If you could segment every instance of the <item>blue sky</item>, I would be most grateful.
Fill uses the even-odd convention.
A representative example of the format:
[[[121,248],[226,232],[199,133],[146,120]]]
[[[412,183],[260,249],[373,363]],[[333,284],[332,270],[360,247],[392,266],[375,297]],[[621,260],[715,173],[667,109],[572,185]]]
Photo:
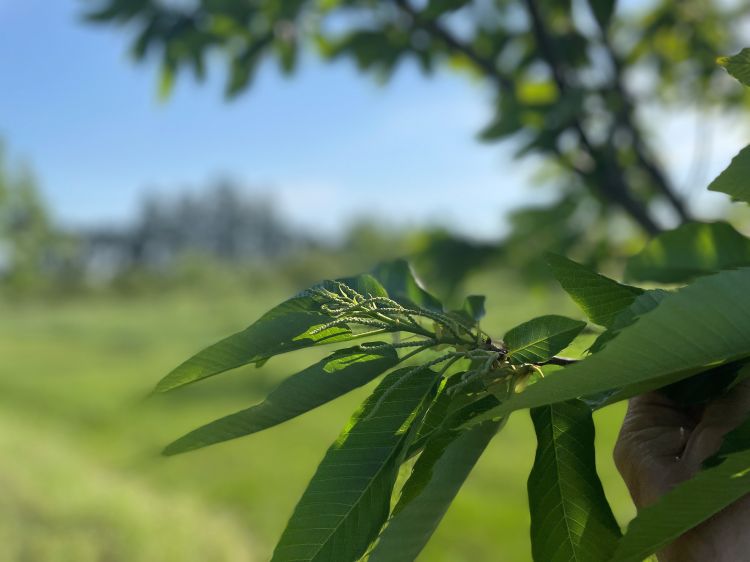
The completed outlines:
[[[61,223],[86,224],[127,221],[147,189],[166,191],[200,187],[216,178],[231,177],[253,190],[271,194],[287,217],[302,225],[330,233],[338,232],[352,217],[374,212],[399,225],[438,221],[483,239],[504,231],[503,212],[520,205],[548,199],[553,193],[530,186],[534,163],[510,160],[511,147],[479,144],[474,137],[489,116],[489,94],[476,84],[449,73],[427,80],[414,68],[404,66],[389,85],[380,87],[345,62],[325,66],[311,58],[293,79],[281,78],[273,67],[263,69],[252,91],[228,105],[222,98],[222,69],[215,68],[209,81],[199,86],[189,77],[179,82],[172,98],[166,104],[157,101],[155,65],[135,65],[127,56],[128,37],[121,31],[82,24],[78,19],[83,3],[72,0],[0,0],[0,74],[1,78],[0,131],[13,159],[26,161],[34,168],[46,197]],[[679,183],[687,177],[695,130],[695,116],[685,111],[666,118],[660,113],[660,150]],[[740,148],[745,135],[736,124],[716,138],[706,156],[704,182]],[[694,202],[698,210],[715,207],[717,199],[700,195]],[[710,121],[709,128],[726,127],[718,117]]]

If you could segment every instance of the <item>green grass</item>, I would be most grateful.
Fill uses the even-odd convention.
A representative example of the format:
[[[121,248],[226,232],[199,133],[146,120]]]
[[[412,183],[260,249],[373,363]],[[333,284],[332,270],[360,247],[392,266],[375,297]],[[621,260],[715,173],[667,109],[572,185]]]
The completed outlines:
[[[124,299],[101,297],[53,303],[3,303],[0,310],[0,560],[59,561],[119,561],[266,560],[291,511],[324,452],[369,389],[362,389],[289,423],[254,436],[169,459],[159,457],[159,451],[166,443],[200,424],[255,402],[279,380],[321,354],[320,350],[271,360],[263,369],[245,368],[165,396],[146,398],[154,384],[170,368],[204,345],[241,328],[294,289],[279,285],[263,291],[171,294]],[[492,443],[420,560],[434,562],[525,561],[530,559],[525,483],[536,446],[527,413],[518,413]],[[484,328],[498,336],[518,322],[543,313],[578,314],[561,294],[543,292],[532,296],[496,273],[472,280],[471,291],[488,293],[490,314]],[[619,405],[597,414],[600,472],[621,523],[632,517],[632,506],[611,462],[611,449],[624,410]]]

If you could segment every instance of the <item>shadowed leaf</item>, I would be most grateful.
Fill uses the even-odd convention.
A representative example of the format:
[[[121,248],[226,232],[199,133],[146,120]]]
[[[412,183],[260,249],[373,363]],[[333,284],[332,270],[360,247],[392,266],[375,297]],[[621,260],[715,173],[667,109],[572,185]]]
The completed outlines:
[[[546,361],[562,350],[566,348],[585,327],[587,323],[552,314],[533,319],[518,326],[506,333],[503,339],[508,349],[508,358],[515,363],[538,363]]]
[[[369,349],[363,346],[337,351],[319,362],[286,379],[262,402],[250,408],[230,415],[210,423],[187,434],[167,447],[163,454],[173,455],[258,432],[286,421],[315,408],[369,382],[398,363],[398,355],[393,347],[380,344],[377,348]]]
[[[664,298],[659,306],[625,329],[601,351],[576,364],[549,375],[504,402],[497,410],[499,416],[514,410],[554,403],[619,388],[627,388],[628,392],[617,393],[619,399],[664,386],[705,370],[750,356],[750,292],[746,291],[750,283],[750,267],[702,278]]]
[[[608,559],[615,547],[621,533],[607,501],[596,470],[594,450],[594,425],[590,409],[580,401],[574,400],[530,410],[538,442],[535,460],[528,482],[533,559],[537,562],[600,562]]]
[[[438,526],[453,500],[483,452],[503,423],[498,421],[486,421],[464,432],[445,432],[429,442],[413,468],[410,476],[401,492],[401,496],[387,525],[367,562],[412,562],[422,550]]]
[[[558,255],[548,254],[547,258],[556,278],[560,284],[593,323],[608,327],[620,311],[628,307],[643,290],[638,288],[624,285],[597,273],[584,266]]]
[[[655,503],[641,510],[636,518],[629,524],[627,532],[621,541],[611,562],[639,562],[668,544],[681,535],[750,492],[750,451],[744,450],[739,452],[728,454],[723,462],[717,466],[701,471],[693,478],[679,485],[668,492]]]
[[[296,508],[274,552],[272,562],[311,561],[340,561],[355,560],[362,556],[371,542],[376,538],[389,513],[391,495],[398,469],[407,447],[411,432],[408,426],[415,413],[434,389],[439,377],[438,373],[426,368],[415,372],[412,367],[393,372],[387,376],[354,416],[344,431],[327,452]]]

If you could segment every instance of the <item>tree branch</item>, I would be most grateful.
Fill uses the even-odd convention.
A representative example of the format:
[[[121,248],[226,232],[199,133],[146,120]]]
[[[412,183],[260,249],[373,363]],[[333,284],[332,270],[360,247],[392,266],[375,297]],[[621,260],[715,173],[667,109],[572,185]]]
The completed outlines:
[[[616,202],[638,222],[644,230],[652,236],[658,234],[662,229],[653,221],[645,206],[633,198],[623,178],[623,173],[614,156],[607,150],[602,151],[593,146],[579,119],[576,119],[573,126],[582,144],[595,161],[597,166],[600,166],[606,177],[606,187],[598,186],[611,199]],[[550,69],[561,96],[566,95],[570,89],[555,50],[551,42],[535,0],[524,0],[531,22],[532,31],[542,54]]]
[[[454,51],[463,55],[477,66],[487,77],[493,81],[503,90],[512,92],[516,88],[513,79],[503,74],[492,59],[485,57],[479,53],[470,45],[465,44],[457,38],[447,29],[434,20],[423,18],[418,10],[411,6],[408,0],[393,0],[394,4],[404,13],[410,17],[415,27],[420,28],[438,38]]]
[[[661,192],[673,207],[682,222],[692,220],[683,202],[676,194],[673,186],[660,167],[651,156],[640,129],[635,123],[635,105],[622,80],[623,68],[621,61],[609,39],[606,28],[599,24],[602,44],[610,59],[613,70],[613,87],[615,92],[620,98],[622,102],[622,108],[618,115],[621,123],[629,132],[633,139],[633,148],[636,158],[641,166],[650,177],[657,190]]]
[[[652,219],[643,205],[636,201],[631,195],[619,172],[613,168],[610,158],[594,147],[588,138],[579,121],[575,122],[574,128],[580,139],[582,146],[594,162],[604,170],[607,180],[605,184],[594,184],[595,188],[603,192],[606,197],[619,205],[650,235],[656,235],[661,230]],[[501,91],[515,93],[515,80],[501,72],[493,60],[480,54],[471,46],[459,40],[446,28],[434,20],[425,18],[406,0],[393,0],[394,5],[411,18],[413,26],[420,29],[439,39],[452,50],[463,55],[474,64],[486,77],[494,82]],[[535,5],[531,2],[530,10],[536,14],[534,29],[542,51],[549,64],[562,95],[568,90],[567,84],[550,46],[542,23]],[[585,182],[591,184],[592,178],[588,172],[578,168],[573,171]],[[559,159],[564,159],[559,149],[554,146],[553,151]]]

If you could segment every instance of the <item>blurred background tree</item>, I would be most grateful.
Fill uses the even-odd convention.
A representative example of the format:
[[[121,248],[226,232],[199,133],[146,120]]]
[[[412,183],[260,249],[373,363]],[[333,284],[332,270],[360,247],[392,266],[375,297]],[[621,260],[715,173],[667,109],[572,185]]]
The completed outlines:
[[[38,185],[30,168],[23,166],[13,167],[6,159],[4,149],[0,143],[0,283],[15,292],[33,293],[52,286],[64,290],[79,279],[80,273],[76,261],[77,249],[75,239],[55,227],[39,191]]]
[[[540,251],[571,253],[592,263],[601,260],[624,225],[647,236],[691,219],[691,211],[648,141],[651,132],[642,109],[678,105],[704,108],[718,100],[728,107],[743,104],[743,93],[730,86],[715,63],[716,54],[737,51],[750,8],[747,3],[698,0],[655,0],[617,5],[615,0],[277,0],[167,2],[156,0],[92,0],[91,22],[125,25],[135,36],[131,50],[136,59],[158,58],[161,67],[160,94],[167,97],[181,71],[191,70],[202,80],[208,58],[224,59],[228,70],[226,95],[231,98],[248,89],[261,62],[273,58],[285,73],[294,73],[303,49],[312,50],[329,60],[350,56],[362,70],[385,82],[404,58],[415,58],[427,74],[446,66],[490,87],[496,114],[479,135],[487,143],[511,139],[518,145],[517,156],[541,155],[545,166],[554,169],[559,196],[552,205],[518,211],[510,219],[515,230],[503,246],[505,260],[533,276]],[[541,233],[539,242],[514,252],[514,243],[533,234]],[[624,215],[628,221],[612,219]]]

